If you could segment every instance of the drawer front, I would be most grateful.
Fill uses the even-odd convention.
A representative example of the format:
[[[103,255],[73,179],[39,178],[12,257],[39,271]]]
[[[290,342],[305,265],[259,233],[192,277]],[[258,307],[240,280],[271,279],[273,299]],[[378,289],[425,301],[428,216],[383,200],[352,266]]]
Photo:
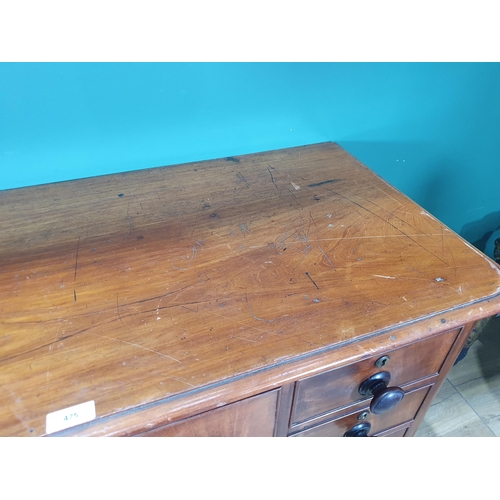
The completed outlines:
[[[405,426],[403,427],[398,427],[395,429],[390,429],[374,436],[375,437],[404,437],[409,427]]]
[[[457,328],[422,341],[384,353],[391,358],[383,368],[378,368],[375,364],[383,354],[344,367],[326,372],[297,382],[291,420],[292,426],[320,414],[367,399],[359,394],[358,389],[361,383],[371,376],[381,371],[388,371],[391,375],[390,386],[400,386],[438,373],[445,359],[461,329]]]
[[[396,427],[413,420],[422,403],[432,386],[426,386],[406,393],[402,402],[395,408],[386,413],[377,415],[370,413],[366,419],[362,420],[357,419],[360,415],[368,410],[368,406],[335,420],[326,422],[291,436],[295,437],[342,437],[350,429],[361,423],[370,423],[371,427],[368,435],[381,434],[387,435],[386,430]],[[406,431],[407,426],[403,429]]]
[[[274,436],[279,389],[278,389],[218,408],[190,418],[148,431],[139,435],[145,437],[270,437]]]

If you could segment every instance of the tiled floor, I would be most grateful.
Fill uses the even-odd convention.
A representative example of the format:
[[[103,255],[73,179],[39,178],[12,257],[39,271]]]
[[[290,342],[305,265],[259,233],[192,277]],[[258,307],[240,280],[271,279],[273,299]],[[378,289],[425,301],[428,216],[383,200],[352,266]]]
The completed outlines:
[[[418,431],[415,436],[425,436],[438,437],[453,436],[457,437],[466,436],[485,437],[500,436],[500,316],[490,321],[479,338],[471,347],[466,357],[453,367],[441,389],[435,399]]]

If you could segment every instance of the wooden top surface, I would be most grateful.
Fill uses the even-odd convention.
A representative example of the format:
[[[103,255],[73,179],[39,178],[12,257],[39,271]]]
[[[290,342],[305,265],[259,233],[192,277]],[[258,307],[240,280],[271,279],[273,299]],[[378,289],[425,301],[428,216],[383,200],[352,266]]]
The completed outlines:
[[[322,144],[0,192],[0,435],[44,435],[46,414],[94,399],[98,418],[229,379],[406,324],[491,298],[498,303],[500,278],[497,266],[335,144]]]

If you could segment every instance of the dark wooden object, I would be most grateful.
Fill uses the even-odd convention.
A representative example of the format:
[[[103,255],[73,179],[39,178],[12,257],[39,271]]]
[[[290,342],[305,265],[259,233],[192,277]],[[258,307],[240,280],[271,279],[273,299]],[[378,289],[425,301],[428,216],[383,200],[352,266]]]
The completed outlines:
[[[96,418],[55,433],[69,436],[179,435],[342,436],[360,421],[371,423],[370,435],[412,436],[477,320],[500,312],[500,272],[494,263],[335,144],[322,144],[0,192],[0,434],[6,436],[46,436],[46,415],[89,401],[95,402]],[[368,377],[382,370],[391,372],[391,383],[405,390],[405,397],[397,407],[377,416],[369,412],[370,398],[358,394],[358,386]],[[381,368],[375,363],[385,355],[391,359]]]

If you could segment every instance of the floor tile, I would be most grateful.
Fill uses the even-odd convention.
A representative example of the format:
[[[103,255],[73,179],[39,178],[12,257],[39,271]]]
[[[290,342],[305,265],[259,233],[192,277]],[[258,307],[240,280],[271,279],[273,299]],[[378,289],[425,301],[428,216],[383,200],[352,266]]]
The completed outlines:
[[[485,424],[467,403],[458,392],[454,392],[450,391],[450,395],[430,407],[423,422],[416,433],[416,437],[455,437],[459,436],[480,437],[492,437],[494,435],[490,428]]]
[[[486,327],[479,338],[471,347],[466,357],[454,366],[448,375],[447,379],[438,393],[418,431],[415,436],[500,436],[500,318],[494,318]]]
[[[475,412],[490,429],[498,436],[500,435],[500,375],[493,380],[477,379],[460,385],[456,389],[464,398]]]
[[[457,387],[465,383],[477,379],[487,379],[496,378],[500,373],[500,318],[494,318],[486,327],[477,341],[471,347],[466,357],[454,366],[447,377],[454,386]]]
[[[447,399],[451,396],[457,393],[456,389],[453,386],[446,378],[445,380],[439,391],[436,395],[433,401],[432,405],[438,404],[439,403]]]
[[[463,367],[458,363],[454,368],[454,372],[449,374],[449,378],[454,387],[466,400],[473,409],[480,417],[484,423],[488,425],[495,435],[500,436],[500,325],[499,318],[495,318],[488,325],[478,340],[474,343],[465,359]]]

